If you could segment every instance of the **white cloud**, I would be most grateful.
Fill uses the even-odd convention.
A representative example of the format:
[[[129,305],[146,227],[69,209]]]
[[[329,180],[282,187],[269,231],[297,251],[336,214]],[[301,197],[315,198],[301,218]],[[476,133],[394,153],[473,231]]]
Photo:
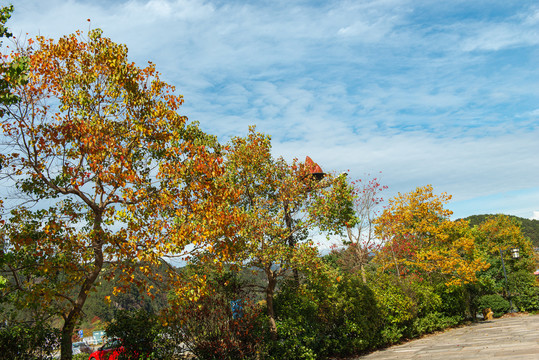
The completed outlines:
[[[141,65],[150,60],[156,63],[165,80],[177,86],[187,101],[181,111],[191,119],[200,121],[203,128],[225,141],[231,136],[246,134],[248,125],[257,124],[258,130],[274,135],[274,153],[288,158],[310,156],[327,170],[351,170],[354,177],[383,170],[383,179],[393,193],[408,191],[431,182],[439,191],[447,191],[462,203],[499,193],[534,188],[539,174],[535,159],[539,129],[537,121],[539,94],[539,72],[532,54],[539,52],[538,10],[515,5],[511,14],[490,19],[487,12],[475,17],[465,17],[467,2],[462,2],[457,9],[441,6],[436,2],[415,2],[403,0],[370,0],[314,3],[301,1],[256,2],[199,0],[59,1],[20,0],[10,23],[15,30],[55,37],[88,27],[87,18],[92,19],[91,26],[103,28],[105,35],[128,45],[131,58]],[[524,196],[511,205],[520,212],[530,211]],[[499,55],[499,50],[511,48],[511,54]],[[518,52],[520,47],[529,47],[530,53]]]
[[[464,39],[461,44],[462,50],[467,51],[496,51],[509,48],[528,46],[534,46],[539,44],[539,29],[537,26],[539,19],[539,11],[536,7],[528,8],[524,8],[520,11],[512,16],[508,14],[506,18],[500,21],[483,21],[464,25],[465,32],[463,32]]]
[[[539,109],[534,109],[534,110],[523,113],[516,115],[519,117],[532,119],[532,121],[537,121],[539,118]]]
[[[374,21],[359,20],[353,21],[350,25],[340,28],[337,33],[340,36],[347,38],[353,38],[358,41],[372,43],[379,41],[390,33],[397,22],[397,17],[390,16],[392,17],[382,17],[378,18]]]
[[[524,20],[524,24],[533,26],[539,24],[539,8],[535,7],[537,8],[531,8],[529,12],[523,16]]]
[[[531,46],[539,44],[539,32],[536,27],[526,27],[510,24],[497,24],[491,25],[482,26],[478,29],[476,34],[463,41],[462,48],[465,51],[473,51],[477,50],[494,51],[519,46]]]
[[[533,211],[533,216],[529,219],[535,220],[539,220],[539,211]]]

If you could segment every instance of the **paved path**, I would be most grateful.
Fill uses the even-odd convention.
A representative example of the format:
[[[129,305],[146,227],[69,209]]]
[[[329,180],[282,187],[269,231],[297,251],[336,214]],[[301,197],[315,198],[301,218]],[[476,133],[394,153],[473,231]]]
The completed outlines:
[[[501,360],[505,359],[532,360],[539,360],[539,315],[530,315],[528,316],[519,316],[476,323],[468,326],[452,329],[440,334],[429,336],[383,350],[377,351],[368,355],[355,358],[355,360],[402,360],[417,359],[466,360],[489,359]]]

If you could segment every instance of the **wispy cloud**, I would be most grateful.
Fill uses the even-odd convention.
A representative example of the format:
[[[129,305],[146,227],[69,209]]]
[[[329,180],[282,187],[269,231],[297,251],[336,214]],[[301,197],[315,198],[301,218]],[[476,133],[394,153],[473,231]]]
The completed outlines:
[[[528,24],[527,22],[523,24],[506,23],[494,24],[478,24],[471,30],[472,34],[462,42],[462,50],[467,51],[483,50],[486,51],[497,51],[503,49],[524,46],[531,46],[539,44],[539,29],[536,23]]]
[[[535,160],[539,151],[538,138],[539,69],[536,64],[539,51],[539,7],[532,1],[515,2],[482,0],[441,2],[432,0],[288,1],[259,2],[204,0],[134,0],[116,1],[48,0],[20,0],[10,24],[14,30],[55,37],[88,27],[86,19],[91,18],[91,27],[99,27],[114,40],[128,45],[133,60],[142,65],[149,60],[155,62],[167,81],[177,86],[186,99],[182,112],[225,142],[230,136],[246,134],[248,125],[256,124],[259,130],[273,135],[275,153],[290,158],[310,155],[326,169],[351,170],[353,178],[383,170],[383,179],[393,193],[407,191],[430,182],[439,190],[451,193],[473,213],[473,207],[494,213],[500,203],[484,200],[498,193],[511,194],[519,191],[538,192],[539,166]],[[518,196],[512,206],[503,211],[521,214],[532,207],[525,196]]]

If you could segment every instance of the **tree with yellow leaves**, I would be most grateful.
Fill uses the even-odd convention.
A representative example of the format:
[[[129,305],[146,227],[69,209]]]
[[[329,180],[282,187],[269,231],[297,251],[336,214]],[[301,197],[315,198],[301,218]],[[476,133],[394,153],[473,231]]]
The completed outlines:
[[[467,223],[463,221],[450,221],[451,211],[443,207],[452,197],[444,193],[435,196],[431,185],[426,185],[406,194],[399,194],[388,202],[389,204],[380,217],[376,219],[376,233],[383,242],[383,247],[375,259],[386,270],[393,268],[398,277],[413,273],[420,277],[442,276],[447,285],[458,285],[476,281],[476,273],[487,268],[488,264],[479,256],[475,247],[475,242]]]

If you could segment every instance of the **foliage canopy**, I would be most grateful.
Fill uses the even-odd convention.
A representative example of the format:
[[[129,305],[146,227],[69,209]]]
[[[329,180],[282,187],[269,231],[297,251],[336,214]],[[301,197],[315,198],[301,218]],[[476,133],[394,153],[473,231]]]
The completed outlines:
[[[148,277],[152,275],[149,265],[161,263],[163,256],[187,256],[236,229],[225,225],[231,217],[221,217],[230,192],[209,180],[221,171],[219,158],[213,148],[215,141],[177,113],[184,98],[174,94],[175,89],[161,80],[153,63],[142,69],[127,60],[127,47],[111,42],[98,28],[84,35],[80,32],[55,40],[38,37],[9,55],[10,60],[28,59],[28,80],[12,88],[20,102],[4,104],[1,124],[3,132],[2,173],[6,181],[13,182],[22,200],[11,207],[2,231],[2,269],[12,271],[14,280],[8,291],[21,307],[33,306],[61,316],[64,320],[62,336],[62,360],[71,358],[71,336],[86,300],[107,262],[111,273],[119,274],[117,292],[136,280],[133,273],[136,268]],[[167,274],[177,290],[182,291],[178,276],[172,268]],[[149,284],[145,289],[150,295],[156,290]],[[145,286],[147,282],[141,281],[136,285]]]

